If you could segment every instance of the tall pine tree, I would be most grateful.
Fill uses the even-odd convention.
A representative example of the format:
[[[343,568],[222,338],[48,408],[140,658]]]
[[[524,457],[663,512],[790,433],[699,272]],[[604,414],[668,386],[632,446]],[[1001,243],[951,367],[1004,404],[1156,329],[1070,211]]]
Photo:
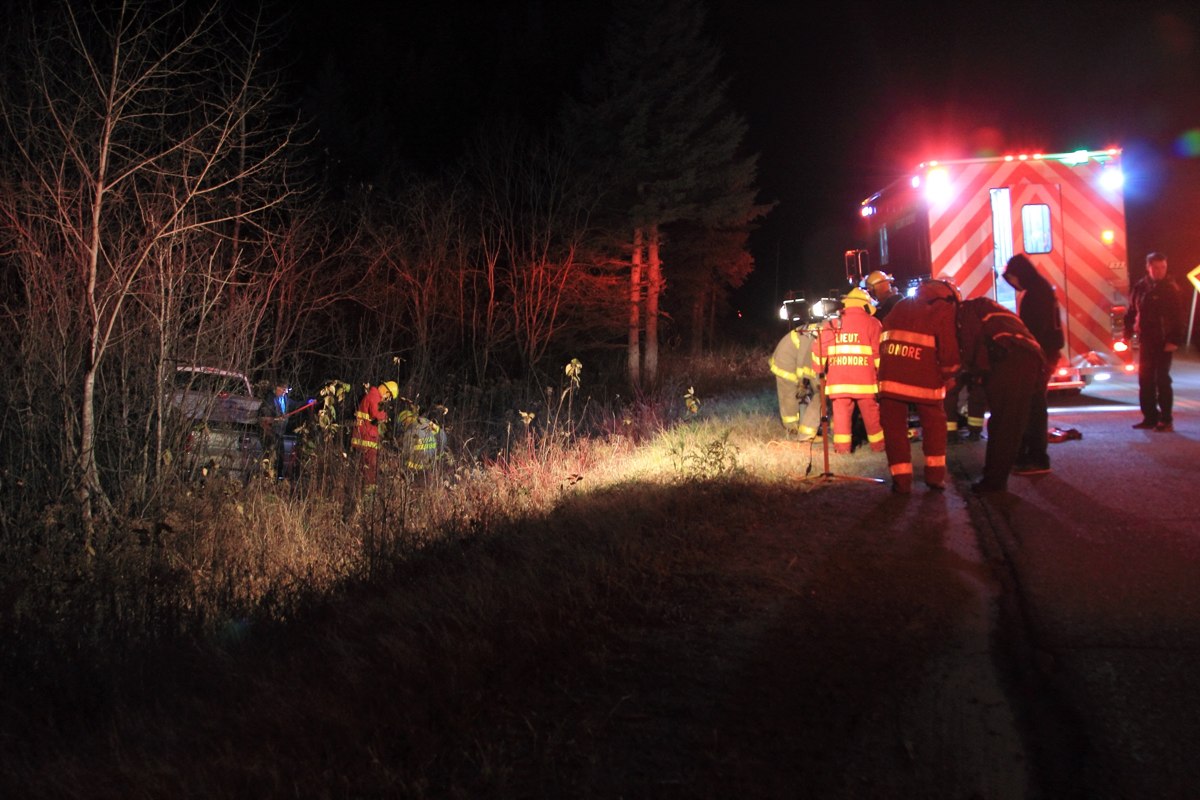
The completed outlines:
[[[601,61],[586,77],[583,99],[571,107],[568,120],[575,134],[596,156],[596,165],[611,188],[608,206],[613,223],[629,231],[630,296],[628,356],[628,377],[633,386],[655,383],[658,373],[658,327],[660,298],[665,288],[663,228],[678,222],[689,222],[703,229],[743,229],[770,209],[755,202],[756,156],[742,152],[747,123],[727,103],[728,80],[719,76],[720,52],[704,33],[705,11],[699,0],[619,0]],[[688,274],[673,274],[674,279],[689,280]]]

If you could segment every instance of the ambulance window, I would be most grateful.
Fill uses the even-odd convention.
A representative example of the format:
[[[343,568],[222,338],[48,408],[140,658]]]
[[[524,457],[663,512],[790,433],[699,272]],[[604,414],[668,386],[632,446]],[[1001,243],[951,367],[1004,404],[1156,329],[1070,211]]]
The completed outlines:
[[[1022,220],[1024,251],[1029,254],[1041,254],[1050,253],[1053,248],[1051,234],[1050,209],[1047,204],[1033,204],[1022,206]]]
[[[889,264],[888,235],[886,224],[880,228],[879,235],[879,244],[880,266]]]

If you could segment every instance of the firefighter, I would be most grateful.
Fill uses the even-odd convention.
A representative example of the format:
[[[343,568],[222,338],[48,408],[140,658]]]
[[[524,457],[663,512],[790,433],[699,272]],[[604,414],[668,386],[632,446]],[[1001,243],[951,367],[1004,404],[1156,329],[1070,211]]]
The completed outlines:
[[[356,424],[350,445],[359,453],[364,484],[368,490],[373,490],[377,482],[379,440],[387,418],[386,412],[382,410],[381,405],[399,396],[398,384],[394,381],[386,381],[381,384],[370,388],[364,396],[356,412]]]
[[[813,355],[816,372],[820,374],[825,396],[832,404],[834,453],[846,454],[851,453],[853,410],[857,406],[867,433],[867,440],[871,449],[878,452],[884,449],[883,433],[879,417],[877,374],[881,325],[873,316],[874,306],[866,292],[855,287],[842,298],[843,309],[839,317],[832,318],[819,330]]]
[[[878,270],[870,273],[864,281],[867,289],[875,300],[876,306],[875,316],[877,320],[882,321],[887,315],[902,298],[894,286],[894,278],[889,274]]]
[[[921,442],[925,460],[924,481],[931,489],[940,490],[945,488],[946,418],[944,404],[947,382],[959,371],[959,353],[956,328],[956,308],[960,296],[956,287],[945,280],[929,280],[922,283],[913,297],[900,300],[883,323],[880,347],[879,383],[881,420],[893,491],[904,495],[911,492],[913,476],[911,448],[908,437],[908,406],[912,403],[922,428]]]
[[[781,422],[788,432],[797,434],[800,441],[809,441],[815,438],[822,414],[819,404],[817,376],[812,364],[812,350],[817,328],[800,324],[781,339],[769,361],[770,371],[775,375]]]
[[[401,450],[405,455],[405,469],[414,472],[421,471],[433,466],[441,449],[445,446],[446,436],[441,426],[429,418],[420,415],[415,407],[409,407],[396,414],[396,420],[402,432],[401,441]]]
[[[958,317],[960,348],[964,372],[969,376],[982,379],[991,412],[982,479],[971,487],[974,493],[1006,492],[1008,478],[1020,452],[1036,394],[1045,390],[1043,379],[1045,359],[1042,346],[1018,316],[989,298],[981,297],[959,303]]]

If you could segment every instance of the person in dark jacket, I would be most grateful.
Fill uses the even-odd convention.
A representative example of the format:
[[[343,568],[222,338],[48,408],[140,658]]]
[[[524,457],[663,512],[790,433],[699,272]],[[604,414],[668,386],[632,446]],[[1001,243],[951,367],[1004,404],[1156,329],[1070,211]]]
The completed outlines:
[[[1167,275],[1168,263],[1165,255],[1153,251],[1146,258],[1147,274],[1134,285],[1124,325],[1126,339],[1131,339],[1136,333],[1139,343],[1138,377],[1140,406],[1143,418],[1134,428],[1168,432],[1173,431],[1173,392],[1170,372],[1174,353],[1184,341],[1183,301],[1178,287]]]
[[[284,381],[277,381],[273,384],[273,392],[263,404],[261,422],[263,426],[264,451],[271,454],[276,479],[284,479],[286,470],[286,452],[285,439],[289,426],[289,413],[292,409],[288,395],[291,389]]]
[[[1030,475],[1050,472],[1050,462],[1047,450],[1048,412],[1047,394],[1049,381],[1061,358],[1065,342],[1059,305],[1054,287],[1038,271],[1030,259],[1025,254],[1016,254],[1006,264],[1004,279],[1019,292],[1017,314],[1042,349],[1043,361],[1040,388],[1032,397],[1027,426],[1022,440],[1013,472],[1019,475]]]
[[[1031,399],[1036,395],[1045,393],[1043,348],[1018,316],[989,298],[979,297],[960,303],[957,310],[958,333],[963,372],[968,381],[981,380],[991,413],[982,479],[971,487],[974,493],[1002,492],[1007,490],[1007,479],[1017,460],[1028,426],[1028,419],[1035,404]],[[1043,424],[1042,435],[1047,434]]]

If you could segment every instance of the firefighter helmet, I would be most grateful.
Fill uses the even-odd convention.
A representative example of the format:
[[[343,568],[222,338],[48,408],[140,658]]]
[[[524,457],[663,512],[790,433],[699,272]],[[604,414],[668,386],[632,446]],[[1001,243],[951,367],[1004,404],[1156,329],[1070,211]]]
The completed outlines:
[[[859,288],[854,288],[842,297],[842,303],[843,307],[850,307],[857,306],[865,309],[868,313],[873,315],[875,312],[875,306],[869,295],[863,290]]]
[[[961,301],[961,294],[957,287],[950,281],[942,279],[931,279],[923,281],[918,287],[916,294],[917,299],[929,304],[939,301],[945,301],[956,303]]]
[[[397,382],[393,381],[385,381],[381,386],[381,388],[386,388],[390,394],[392,399],[399,398],[399,388]]]
[[[872,272],[865,278],[864,282],[867,288],[872,289],[878,284],[883,282],[894,283],[894,278],[890,274],[877,270]]]

